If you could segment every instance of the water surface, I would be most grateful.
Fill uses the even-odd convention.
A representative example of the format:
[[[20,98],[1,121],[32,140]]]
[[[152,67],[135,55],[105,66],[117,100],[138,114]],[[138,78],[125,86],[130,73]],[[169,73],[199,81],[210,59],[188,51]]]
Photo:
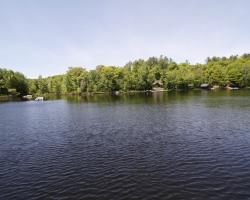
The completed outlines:
[[[110,96],[100,95],[88,97],[72,97],[54,101],[34,102],[13,102],[0,104],[0,199],[82,199],[86,200],[121,199],[209,199],[250,199],[250,91],[213,92],[201,91],[194,91],[186,93],[172,93],[138,94],[130,96]]]

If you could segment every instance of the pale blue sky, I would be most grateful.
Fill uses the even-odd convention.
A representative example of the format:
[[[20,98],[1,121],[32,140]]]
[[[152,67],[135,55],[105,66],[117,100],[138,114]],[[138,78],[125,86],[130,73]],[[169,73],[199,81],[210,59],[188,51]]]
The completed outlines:
[[[165,55],[172,58],[179,63],[188,60],[192,63],[203,62],[209,56],[228,56],[232,54],[240,54],[250,52],[250,1],[246,0],[0,0],[0,67],[8,68],[13,70],[22,72],[28,77],[45,76],[64,73],[71,66],[81,66],[91,69],[100,64],[122,66],[130,60],[155,56]]]

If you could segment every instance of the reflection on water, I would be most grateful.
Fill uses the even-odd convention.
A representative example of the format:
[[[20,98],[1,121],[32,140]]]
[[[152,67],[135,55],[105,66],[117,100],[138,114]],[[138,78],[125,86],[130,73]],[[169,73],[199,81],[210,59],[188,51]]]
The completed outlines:
[[[188,101],[194,99],[201,99],[207,101],[208,105],[211,104],[211,106],[216,106],[217,103],[222,105],[224,104],[228,104],[232,103],[232,105],[238,105],[231,101],[233,97],[234,101],[241,100],[241,98],[249,98],[250,90],[231,91],[227,90],[222,91],[220,90],[216,91],[198,90],[194,90],[192,91],[184,91],[180,92],[180,91],[165,92],[145,93],[123,94],[118,95],[100,94],[93,95],[77,96],[62,96],[54,97],[52,96],[47,99],[63,99],[70,103],[101,103],[99,104],[108,103],[113,103],[118,102],[116,103],[135,104],[161,104],[174,103],[178,103],[182,101]],[[249,104],[246,101],[245,104]],[[234,98],[235,97],[241,97],[239,98]]]
[[[249,124],[250,114],[250,91],[202,91],[157,93],[110,96],[111,95],[78,96],[64,97],[60,100],[52,100],[41,102],[14,102],[0,104],[0,199],[101,199],[150,199],[248,199],[250,195],[250,128]]]
[[[186,92],[166,92],[144,93],[124,94],[117,95],[101,94],[92,95],[78,96],[62,96],[64,97],[61,97],[69,102],[76,103],[106,103],[110,102],[115,103],[113,102],[126,103],[138,104],[145,103],[165,103],[172,100],[179,101],[183,99],[185,99],[185,97],[189,97],[202,94],[206,94],[208,92],[206,91],[196,90],[198,91]]]

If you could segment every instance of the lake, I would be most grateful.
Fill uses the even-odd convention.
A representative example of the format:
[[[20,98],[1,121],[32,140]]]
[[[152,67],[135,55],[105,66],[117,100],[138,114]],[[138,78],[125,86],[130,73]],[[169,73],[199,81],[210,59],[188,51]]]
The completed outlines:
[[[0,199],[6,200],[17,199],[51,199],[62,200],[67,199],[106,200],[139,199],[148,200],[183,199],[250,199],[250,91],[244,90],[238,91],[194,91],[183,93],[178,92],[113,96],[103,95],[84,97],[71,97],[41,102],[9,102],[0,104]]]

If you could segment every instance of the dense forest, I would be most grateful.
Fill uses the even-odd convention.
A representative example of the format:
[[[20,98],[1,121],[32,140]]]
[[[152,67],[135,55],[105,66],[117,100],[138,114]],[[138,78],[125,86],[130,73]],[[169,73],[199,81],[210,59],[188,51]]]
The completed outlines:
[[[15,95],[26,94],[29,92],[28,89],[29,88],[28,83],[29,82],[25,77],[24,75],[18,72],[14,72],[11,70],[1,69],[0,67],[0,95],[6,95],[11,94]]]
[[[128,63],[122,67],[108,66],[98,65],[95,70],[87,70],[81,67],[70,67],[66,73],[67,74],[53,76],[45,78],[40,76],[36,79],[27,79],[23,74],[4,69],[0,69],[0,95],[15,94],[19,95],[32,94],[44,94],[48,93],[61,94],[79,94],[89,92],[102,92],[125,91],[140,91],[151,90],[155,81],[160,80],[166,90],[185,90],[191,88],[199,88],[202,83],[206,83],[212,85],[217,85],[221,87],[231,84],[241,88],[250,86],[250,54],[244,54],[241,56],[217,57],[207,58],[205,64],[176,63],[171,59],[162,56],[158,57],[151,57],[146,60],[140,59]]]

